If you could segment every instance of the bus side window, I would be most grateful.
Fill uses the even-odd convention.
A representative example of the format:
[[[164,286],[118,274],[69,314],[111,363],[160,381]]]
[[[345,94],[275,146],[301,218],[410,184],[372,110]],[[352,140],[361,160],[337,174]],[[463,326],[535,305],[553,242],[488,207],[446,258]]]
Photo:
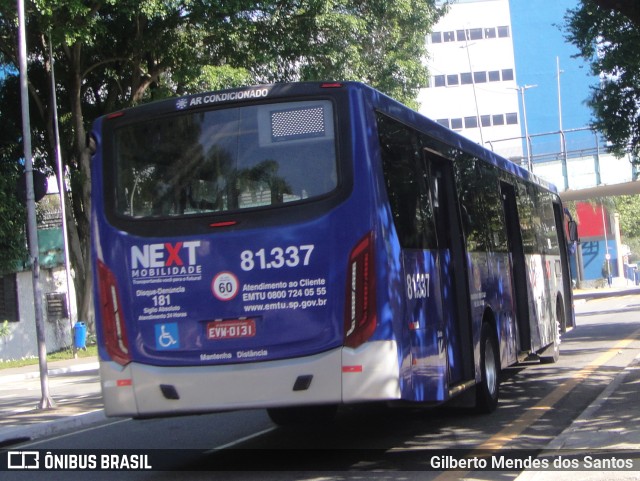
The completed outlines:
[[[394,223],[401,245],[406,248],[423,249],[436,247],[433,208],[431,202],[426,169],[418,136],[416,132],[380,114],[378,118],[378,126],[382,157],[382,164],[390,206],[392,211]]]

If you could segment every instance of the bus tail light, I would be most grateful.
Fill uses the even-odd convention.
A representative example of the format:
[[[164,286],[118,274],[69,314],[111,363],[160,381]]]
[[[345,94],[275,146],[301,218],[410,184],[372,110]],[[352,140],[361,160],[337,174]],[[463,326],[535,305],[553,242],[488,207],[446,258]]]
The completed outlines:
[[[345,323],[344,327],[345,335],[344,346],[355,348],[365,342],[373,333],[377,325],[376,306],[373,233],[369,233],[355,246],[350,255],[347,276],[347,283],[345,309]]]
[[[101,309],[103,333],[105,341],[105,347],[110,357],[119,364],[124,365],[128,364],[131,360],[126,331],[125,322],[118,293],[116,278],[109,268],[102,262],[98,260],[97,264],[98,268],[99,297]]]

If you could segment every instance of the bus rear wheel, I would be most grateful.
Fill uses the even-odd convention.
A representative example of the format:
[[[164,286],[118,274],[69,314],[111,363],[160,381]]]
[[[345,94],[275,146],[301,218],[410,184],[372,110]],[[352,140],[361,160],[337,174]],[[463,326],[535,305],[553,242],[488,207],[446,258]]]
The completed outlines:
[[[273,408],[268,408],[267,412],[272,422],[280,426],[313,426],[326,424],[332,422],[337,412],[337,405],[321,405],[317,406],[304,406]]]
[[[476,387],[476,404],[475,408],[476,412],[485,414],[493,412],[497,408],[499,395],[500,360],[497,339],[493,329],[489,323],[485,322],[482,327],[481,334],[481,381]]]

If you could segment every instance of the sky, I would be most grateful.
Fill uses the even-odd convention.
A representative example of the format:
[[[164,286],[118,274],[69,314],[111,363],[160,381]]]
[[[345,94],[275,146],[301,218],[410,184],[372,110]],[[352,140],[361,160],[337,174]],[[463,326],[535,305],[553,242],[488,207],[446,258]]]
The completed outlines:
[[[517,82],[519,87],[527,85],[535,86],[524,91],[529,135],[551,132],[560,130],[560,111],[558,103],[557,57],[560,65],[560,89],[562,120],[563,130],[587,127],[591,119],[591,112],[585,102],[590,95],[590,87],[598,85],[598,78],[591,73],[589,66],[582,58],[571,58],[578,53],[577,48],[565,40],[562,28],[567,10],[576,8],[579,0],[510,0]],[[535,138],[536,147],[542,145],[543,141],[559,145],[559,135]],[[568,134],[569,142],[577,141],[579,136],[589,143],[594,143],[593,134]]]

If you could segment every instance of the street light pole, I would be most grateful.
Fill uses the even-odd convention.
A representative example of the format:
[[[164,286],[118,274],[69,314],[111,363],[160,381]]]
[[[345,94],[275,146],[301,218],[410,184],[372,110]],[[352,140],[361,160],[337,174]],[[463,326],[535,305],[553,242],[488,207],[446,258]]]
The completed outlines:
[[[611,269],[610,260],[611,256],[609,252],[608,240],[607,231],[607,226],[605,220],[605,207],[602,199],[600,199],[600,203],[602,216],[603,231],[605,244],[605,256],[606,270],[608,286],[611,287]]]
[[[484,141],[483,132],[480,114],[478,103],[474,73],[472,66],[469,47],[474,44],[469,44],[467,34],[467,30],[465,30],[465,45],[459,48],[465,48],[470,72],[471,76],[472,85],[474,100],[476,111],[476,120],[478,125],[480,137],[480,145],[484,145]]]
[[[72,352],[75,359],[77,356],[76,347],[73,334],[74,332],[74,322],[71,305],[70,290],[73,282],[71,272],[70,257],[68,243],[68,229],[66,215],[66,204],[67,194],[66,189],[65,174],[62,161],[57,106],[57,98],[55,76],[55,62],[53,54],[51,30],[49,33],[49,51],[51,74],[50,78],[51,82],[51,91],[53,116],[52,116],[54,132],[56,157],[56,164],[58,176],[58,184],[61,212],[61,216],[66,279],[66,292],[65,294],[70,327]]]
[[[563,130],[563,122],[562,107],[560,74],[564,72],[560,67],[559,57],[556,55],[556,72],[557,82],[558,104],[559,127],[560,145],[560,153],[562,161],[562,166],[564,181],[564,189],[567,190],[569,189],[568,169],[567,164],[568,160],[567,155],[566,140],[566,136]]]
[[[50,396],[49,391],[47,365],[47,354],[43,316],[42,291],[40,279],[39,252],[33,178],[32,149],[30,127],[28,93],[26,35],[24,1],[18,0],[19,42],[19,61],[22,119],[26,182],[27,216],[27,227],[29,250],[32,266],[32,275],[36,332],[38,351],[41,389],[42,397],[38,405],[38,409],[49,409],[56,406]]]
[[[560,68],[559,58],[560,57],[556,56],[556,67],[557,81],[558,103],[559,125],[559,131],[561,132],[563,131],[562,110],[561,92],[560,83],[560,74],[564,72]],[[561,140],[561,152],[565,151],[564,150],[564,144]]]
[[[523,120],[525,132],[525,139],[527,158],[527,167],[530,172],[534,171],[533,170],[532,165],[532,161],[528,128],[527,118],[525,97],[524,92],[528,89],[537,87],[537,85],[526,85],[522,86],[518,86],[515,90],[518,90],[520,94],[522,104],[523,116]]]

